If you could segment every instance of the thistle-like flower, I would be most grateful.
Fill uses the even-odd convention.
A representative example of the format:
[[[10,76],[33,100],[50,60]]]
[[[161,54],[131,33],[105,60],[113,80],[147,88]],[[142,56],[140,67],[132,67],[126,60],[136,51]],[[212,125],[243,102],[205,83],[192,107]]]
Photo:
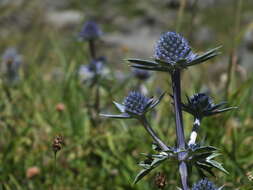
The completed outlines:
[[[191,97],[187,97],[187,101],[188,101],[186,104],[182,103],[182,109],[187,112],[193,115],[195,118],[202,119],[203,117],[210,116],[224,112],[237,108],[237,107],[220,108],[223,107],[226,103],[227,102],[222,102],[218,104],[214,104],[212,99],[204,93],[197,93]]]
[[[103,33],[102,31],[97,24],[93,21],[89,21],[85,23],[80,33],[79,34],[80,38],[84,40],[93,40],[99,38]]]
[[[168,32],[164,34],[163,34],[158,41],[155,48],[155,55],[154,57],[159,60],[162,60],[168,63],[170,63],[177,62],[181,60],[185,60],[188,62],[192,61],[196,56],[197,55],[193,53],[190,46],[189,45],[187,40],[179,34],[174,32]]]
[[[132,118],[139,118],[145,115],[145,113],[151,110],[152,109],[160,102],[164,95],[164,93],[157,99],[152,98],[148,98],[138,92],[133,91],[129,93],[129,94],[124,100],[122,104],[115,102],[113,102],[118,109],[122,113],[119,115],[101,114],[101,116],[112,118],[119,118],[123,119]]]
[[[214,183],[205,178],[203,179],[202,179],[196,183],[194,185],[192,189],[193,190],[220,190],[223,188],[217,188],[214,184]]]
[[[146,80],[150,77],[150,72],[145,70],[137,69],[133,69],[133,73],[134,75],[137,79],[145,81]]]
[[[83,81],[88,81],[92,80],[99,75],[104,75],[108,72],[107,71],[104,66],[105,61],[106,61],[104,57],[100,57],[96,59],[91,61],[89,64],[85,65],[81,65],[78,71],[79,76],[82,82]]]
[[[168,72],[172,72],[176,69],[184,69],[190,66],[198,64],[203,62],[214,57],[219,54],[218,50],[220,47],[215,48],[207,52],[202,55],[195,54],[191,49],[188,42],[184,37],[177,33],[173,32],[167,32],[161,36],[156,45],[155,50],[154,56],[154,60],[128,59],[129,62],[133,63],[132,67],[147,70],[161,71]]]

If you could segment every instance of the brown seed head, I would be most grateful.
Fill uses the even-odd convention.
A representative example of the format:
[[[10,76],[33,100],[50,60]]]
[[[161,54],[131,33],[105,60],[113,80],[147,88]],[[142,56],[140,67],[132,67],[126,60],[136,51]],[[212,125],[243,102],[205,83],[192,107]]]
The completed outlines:
[[[165,175],[163,173],[159,172],[158,173],[155,177],[155,186],[160,189],[164,189],[167,184],[167,180]]]
[[[60,135],[59,135],[55,137],[53,141],[52,148],[55,153],[55,154],[62,149],[63,143],[64,145],[63,137]]]

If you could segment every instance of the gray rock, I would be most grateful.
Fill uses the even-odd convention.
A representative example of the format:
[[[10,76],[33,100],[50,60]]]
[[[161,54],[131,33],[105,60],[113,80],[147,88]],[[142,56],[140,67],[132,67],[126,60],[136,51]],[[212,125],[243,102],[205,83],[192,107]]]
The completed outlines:
[[[46,16],[45,20],[50,24],[56,27],[57,28],[64,28],[66,27],[75,25],[80,24],[80,23],[82,19],[83,15],[81,12],[73,10],[67,10],[63,11],[50,11]]]

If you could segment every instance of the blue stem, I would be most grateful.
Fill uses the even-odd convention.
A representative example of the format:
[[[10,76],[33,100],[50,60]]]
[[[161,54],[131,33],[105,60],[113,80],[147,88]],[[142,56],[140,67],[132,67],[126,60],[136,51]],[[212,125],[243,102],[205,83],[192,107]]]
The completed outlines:
[[[181,101],[181,97],[180,70],[176,69],[171,75],[172,81],[173,94],[174,104],[175,113],[176,125],[177,145],[177,148],[180,149],[185,149],[185,140],[183,122],[182,116]],[[179,171],[181,179],[182,187],[183,185],[183,190],[189,190],[188,183],[188,174],[187,165],[184,159],[186,155],[186,153],[185,152],[181,152],[178,154],[179,166]]]

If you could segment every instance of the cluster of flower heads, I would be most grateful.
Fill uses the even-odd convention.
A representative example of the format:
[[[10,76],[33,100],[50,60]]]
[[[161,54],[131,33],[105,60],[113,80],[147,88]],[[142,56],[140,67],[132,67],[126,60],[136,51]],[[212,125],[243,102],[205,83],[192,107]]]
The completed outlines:
[[[79,37],[83,40],[91,40],[96,39],[102,36],[103,33],[99,26],[95,23],[97,22],[91,21],[89,21],[85,23],[80,33],[79,32]]]
[[[202,179],[196,183],[194,185],[192,189],[193,190],[221,190],[221,188],[217,188],[214,183],[205,178],[203,179]]]
[[[6,81],[10,83],[17,82],[19,79],[19,70],[20,66],[22,63],[22,59],[21,54],[20,56],[15,48],[9,48],[7,49],[6,49],[4,53],[3,53],[1,66],[1,70],[2,70],[5,77]]]

